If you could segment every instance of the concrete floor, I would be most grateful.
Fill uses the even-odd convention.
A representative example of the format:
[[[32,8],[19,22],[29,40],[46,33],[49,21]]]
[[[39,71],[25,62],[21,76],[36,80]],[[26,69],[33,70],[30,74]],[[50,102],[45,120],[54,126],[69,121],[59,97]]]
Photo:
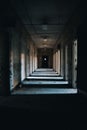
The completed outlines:
[[[74,89],[69,87],[68,81],[65,81],[62,76],[60,76],[52,69],[37,69],[36,71],[32,73],[32,75],[27,77],[26,79],[22,81],[20,87],[19,86],[16,90],[15,88],[14,90],[11,94],[13,95],[18,94],[16,95],[20,94],[19,95],[25,94],[24,95],[33,94],[37,95],[35,94],[77,94],[77,90],[76,88]]]
[[[68,86],[68,81],[46,81],[40,80],[42,81],[37,80],[39,81],[23,81],[22,84],[25,85],[33,85],[31,84],[40,85],[56,85],[57,84],[58,85],[65,84],[63,85],[67,84]]]
[[[37,77],[41,76],[44,77],[42,76],[48,77],[46,76],[53,77],[58,77],[60,75],[52,69],[38,69],[32,73],[31,76],[36,76]]]
[[[0,97],[0,119],[3,120],[4,126],[3,124],[3,129],[7,127],[6,123],[8,123],[11,128],[20,129],[20,128],[27,129],[31,127],[31,129],[39,129],[37,128],[43,129],[41,128],[47,129],[45,128],[50,129],[50,128],[54,129],[56,128],[60,130],[77,130],[81,128],[81,130],[86,129],[87,127],[87,119],[86,121],[87,113],[87,98],[80,94],[77,89],[67,88],[55,88],[55,84],[50,88],[48,88],[48,84],[46,85],[45,83],[43,88],[41,84],[39,86],[34,84],[35,85],[25,85],[21,84],[21,87],[15,89],[10,96],[2,97]],[[31,78],[25,79],[24,82],[31,82],[36,81],[34,82],[35,84],[37,80],[39,84],[40,76],[39,79],[37,74],[37,77],[35,77],[29,76],[33,78]],[[54,77],[51,76],[51,79],[49,75],[49,77],[45,77],[45,80],[43,76],[43,78],[45,82],[51,81],[54,83],[55,81]],[[66,82],[62,79],[56,79],[56,82]],[[38,72],[40,71],[41,73],[41,70],[38,70]],[[42,83],[43,82],[42,80],[42,76],[41,79]],[[59,77],[58,75],[57,78]]]
[[[39,94],[77,94],[77,89],[73,89],[69,88],[70,89],[64,88],[59,89],[61,88],[22,88],[17,90],[16,90],[12,92],[12,95],[18,94],[19,95],[34,94],[36,95]]]
[[[45,80],[43,79],[48,80],[48,79],[51,80],[62,80],[64,78],[62,76],[54,77],[44,77],[46,76],[43,77],[39,76],[41,77],[37,77],[31,76],[30,78],[30,76],[25,79],[33,79],[31,80],[36,79],[34,80],[38,79],[38,80],[42,79]]]
[[[7,127],[11,129],[13,128],[16,129],[39,129],[54,129],[56,128],[60,130],[77,130],[81,129],[82,130],[87,129],[87,100],[84,96],[77,94],[55,94],[48,94],[42,95],[44,94],[38,95],[33,94],[31,95],[13,95],[4,97],[0,97],[0,126],[3,130],[7,128]]]

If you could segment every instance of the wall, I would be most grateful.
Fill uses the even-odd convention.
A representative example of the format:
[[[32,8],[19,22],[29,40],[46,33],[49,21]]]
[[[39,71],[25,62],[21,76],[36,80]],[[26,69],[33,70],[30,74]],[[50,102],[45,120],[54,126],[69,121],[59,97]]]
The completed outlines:
[[[9,54],[10,62],[9,61],[10,68],[9,66],[10,71],[9,75],[10,79],[10,90],[11,90],[17,86],[25,77],[29,75],[29,50],[28,52],[29,48],[28,48],[29,46],[30,36],[27,31],[23,24],[22,23],[19,17],[16,13],[14,9],[12,8],[10,8],[11,6],[9,7],[9,11],[7,15],[8,17],[9,24],[8,24],[4,26],[7,26],[10,47],[9,50],[10,48],[10,56]],[[10,13],[11,11],[11,15]]]
[[[86,92],[87,94],[87,75],[86,77],[87,71],[87,60],[86,62],[87,57],[86,59],[87,53],[87,16],[86,18],[80,26],[79,25],[78,32],[78,63],[77,67],[78,71],[77,76],[77,84],[79,89]]]
[[[13,71],[11,73],[13,78],[13,82],[11,88],[10,86],[11,89],[19,83],[21,79],[21,72],[20,69],[21,71],[20,65],[21,65],[20,61],[21,63],[20,58],[20,46],[19,37],[19,33],[18,33],[16,28],[12,28],[14,29],[11,29],[9,33],[10,33],[10,40],[11,44],[10,42],[11,46],[11,51],[10,49],[11,53],[11,56],[12,54],[11,59],[11,65],[13,65],[9,67],[11,67],[11,71]]]
[[[10,81],[10,88],[13,89],[15,87],[23,80],[29,75],[29,47],[30,41],[29,43],[30,39],[29,36],[25,29],[20,23],[20,22],[19,20],[16,24],[16,26],[12,28],[12,26],[9,30],[10,38],[11,49],[10,47],[10,57],[11,61],[10,66],[11,74],[10,78],[11,76]]]
[[[65,80],[68,80],[69,77],[68,76],[69,71],[68,70],[68,45],[66,43],[65,48]]]
[[[0,95],[8,95],[10,93],[9,84],[10,86],[9,81],[9,44],[8,31],[7,30],[3,28],[2,30],[0,27]]]
[[[64,54],[64,45],[65,44],[61,43],[60,52],[61,54],[60,55],[61,61],[60,59],[61,63],[60,62],[61,66],[60,70],[61,72],[60,73],[62,74],[60,75],[64,77],[64,66],[65,68],[64,63],[64,59],[65,61]]]

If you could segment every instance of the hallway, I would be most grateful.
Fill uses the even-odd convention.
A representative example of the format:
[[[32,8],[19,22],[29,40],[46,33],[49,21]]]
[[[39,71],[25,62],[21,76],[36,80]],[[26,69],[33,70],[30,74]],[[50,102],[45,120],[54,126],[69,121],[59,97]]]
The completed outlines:
[[[63,77],[58,75],[57,72],[53,71],[53,69],[38,69],[32,73],[31,76],[27,77],[26,79],[22,81],[20,85],[19,84],[18,88],[14,89],[12,93],[12,95],[15,94],[20,94],[18,95],[23,94],[23,95],[30,94],[74,94],[76,93],[77,95],[77,89],[72,89],[74,88],[69,87],[68,81],[64,81]]]
[[[32,88],[35,94],[35,89],[43,88],[44,93],[48,91],[48,90],[54,93],[56,89],[68,89],[79,90],[80,88],[78,72],[79,68],[79,48],[80,42],[84,42],[80,38],[81,33],[80,29],[84,23],[86,16],[85,8],[85,4],[79,1],[74,0],[71,2],[51,0],[49,4],[49,0],[37,0],[37,3],[33,0],[27,1],[28,0],[23,1],[19,0],[20,1],[14,0],[13,1],[9,0],[10,1],[5,3],[9,6],[4,5],[4,2],[1,3],[1,12],[5,13],[0,15],[1,18],[0,23],[0,81],[0,95],[11,95],[15,89],[15,93],[19,91],[19,90],[23,92],[23,89],[28,89]],[[6,79],[4,83],[4,79]],[[6,22],[4,21],[9,20]],[[28,93],[30,92],[25,92]]]
[[[30,130],[30,124],[33,123],[32,127],[41,125],[40,130],[45,126],[46,130],[45,121],[47,120],[47,125],[50,120],[48,130],[52,123],[52,120],[56,120],[57,129],[59,130],[63,129],[58,126],[63,127],[64,125],[64,130],[75,130],[75,126],[77,125],[76,130],[78,130],[81,126],[81,130],[84,130],[87,126],[87,76],[84,75],[87,74],[87,66],[86,57],[87,49],[86,45],[87,41],[87,5],[85,1],[81,0],[18,0],[4,0],[0,2],[0,118],[4,123],[3,127],[6,126],[5,121],[10,125],[13,123],[13,126],[10,128],[17,127],[14,129],[17,129],[19,124],[19,130],[23,124],[25,130],[27,125]],[[50,119],[48,120],[46,115],[49,114]],[[42,122],[42,114],[44,118]],[[38,116],[40,121],[37,120]],[[11,122],[7,119],[10,118]],[[52,113],[54,117],[51,117]],[[52,128],[54,129],[55,124]],[[0,121],[0,125],[2,124]]]

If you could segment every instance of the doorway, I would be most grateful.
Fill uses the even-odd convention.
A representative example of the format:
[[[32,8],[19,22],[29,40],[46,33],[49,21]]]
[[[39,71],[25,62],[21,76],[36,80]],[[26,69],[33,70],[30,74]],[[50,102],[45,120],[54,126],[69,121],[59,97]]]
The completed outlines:
[[[48,56],[42,56],[42,68],[48,68],[48,64],[49,58]]]

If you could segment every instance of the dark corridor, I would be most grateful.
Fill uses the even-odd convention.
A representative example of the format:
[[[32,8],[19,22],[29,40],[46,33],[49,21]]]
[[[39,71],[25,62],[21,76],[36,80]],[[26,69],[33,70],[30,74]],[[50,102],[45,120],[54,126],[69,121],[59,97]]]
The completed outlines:
[[[42,56],[42,68],[48,68],[49,67],[48,64],[49,60],[48,56]]]
[[[22,128],[26,129],[27,128],[29,129],[35,127],[34,130],[39,128],[42,129],[55,129],[55,127],[59,130],[83,130],[87,129],[87,77],[84,75],[87,74],[87,69],[86,56],[87,50],[86,46],[87,40],[87,2],[82,0],[35,0],[1,0],[0,3],[0,128],[4,129],[4,127],[10,126],[12,130],[13,128],[17,129],[19,126],[19,130]]]

